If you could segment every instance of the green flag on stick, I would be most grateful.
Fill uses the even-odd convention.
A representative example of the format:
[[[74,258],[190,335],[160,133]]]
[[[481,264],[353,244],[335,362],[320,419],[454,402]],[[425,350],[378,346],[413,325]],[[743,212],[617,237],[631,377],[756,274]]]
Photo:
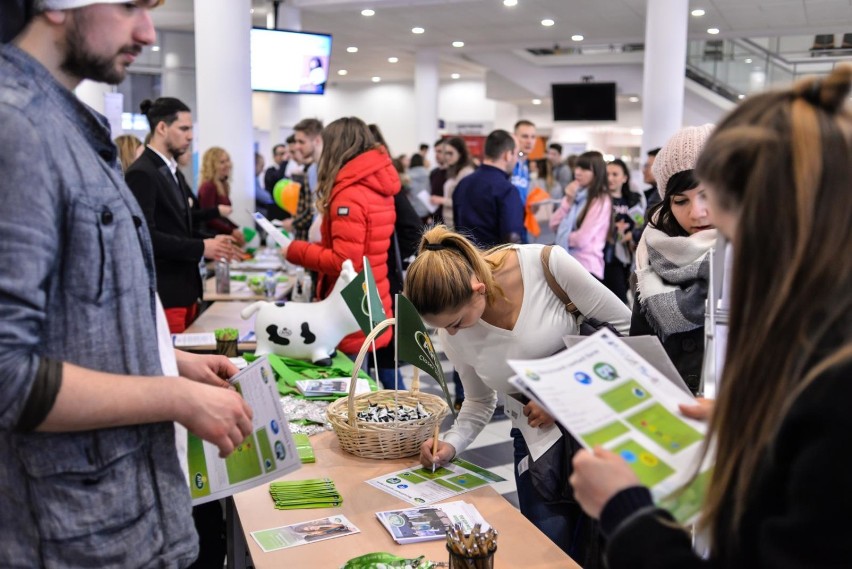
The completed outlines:
[[[397,333],[396,338],[398,359],[405,361],[417,367],[434,378],[442,388],[450,409],[454,409],[440,362],[424,324],[420,316],[410,301],[402,295],[397,294],[396,299],[396,307]]]
[[[341,290],[342,297],[354,316],[364,334],[369,334],[375,326],[386,318],[381,298],[368,260],[364,257],[364,267],[362,272],[358,274],[354,280]]]

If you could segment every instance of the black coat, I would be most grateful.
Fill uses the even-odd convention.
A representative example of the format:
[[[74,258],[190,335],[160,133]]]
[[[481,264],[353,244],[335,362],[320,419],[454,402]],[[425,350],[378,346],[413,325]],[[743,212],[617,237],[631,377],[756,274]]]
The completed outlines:
[[[668,356],[693,394],[697,393],[699,387],[703,363],[704,349],[704,326],[687,332],[674,334],[668,337],[662,344]],[[657,335],[655,331],[642,313],[638,298],[634,301],[629,336],[650,335]]]
[[[204,210],[198,210],[193,214],[190,200],[195,200],[183,177],[179,176],[180,184],[176,183],[165,162],[151,148],[146,148],[142,155],[129,167],[125,175],[125,180],[139,203],[144,214],[152,240],[155,262],[158,292],[165,308],[189,306],[200,299],[203,291],[199,268],[204,248],[203,240],[195,236],[193,230],[193,217],[200,219],[211,214]]]

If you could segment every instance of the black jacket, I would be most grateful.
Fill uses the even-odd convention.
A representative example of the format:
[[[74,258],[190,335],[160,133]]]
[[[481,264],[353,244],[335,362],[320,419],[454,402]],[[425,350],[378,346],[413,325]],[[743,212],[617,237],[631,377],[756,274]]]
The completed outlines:
[[[852,446],[852,415],[848,410],[852,392],[852,365],[848,362],[822,374],[800,395],[783,420],[766,453],[751,476],[750,489],[745,501],[738,542],[720,544],[708,560],[700,559],[693,551],[689,534],[671,525],[668,512],[653,508],[649,494],[638,488],[630,488],[619,493],[605,505],[601,521],[608,538],[607,555],[609,569],[696,569],[700,568],[751,569],[801,569],[850,567],[852,563],[852,518],[848,515],[852,497],[849,473],[852,463],[847,452]],[[729,499],[723,507],[719,524],[730,518],[731,506]]]
[[[125,180],[139,203],[144,214],[153,243],[158,292],[165,308],[189,306],[200,299],[203,291],[199,270],[199,262],[203,256],[204,242],[193,234],[193,216],[201,218],[211,213],[200,210],[193,214],[190,200],[194,198],[183,177],[179,176],[180,184],[176,183],[165,162],[151,148],[146,148],[142,155],[129,167],[125,175]]]
[[[687,332],[674,334],[668,337],[662,344],[668,356],[693,394],[698,391],[703,364],[704,348],[704,326]],[[658,335],[641,312],[640,303],[637,297],[634,301],[629,336],[652,335]]]

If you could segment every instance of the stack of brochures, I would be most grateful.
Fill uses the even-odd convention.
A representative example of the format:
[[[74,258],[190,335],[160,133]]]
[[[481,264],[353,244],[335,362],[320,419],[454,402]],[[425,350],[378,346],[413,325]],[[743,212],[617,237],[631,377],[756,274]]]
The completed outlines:
[[[293,439],[299,456],[302,463],[314,463],[316,459],[311,442],[310,441],[308,435],[296,433],[297,434],[293,434]]]
[[[331,479],[326,478],[322,479],[312,479],[296,481],[287,481],[271,482],[270,491],[276,509],[286,510],[295,509],[323,508],[340,506],[343,500]]]
[[[332,395],[348,395],[350,384],[350,378],[347,377],[343,378],[315,379],[296,381],[296,388],[306,397],[326,397]],[[358,379],[356,386],[356,394],[370,392],[369,383],[364,379]]]
[[[486,531],[490,527],[484,520],[476,508],[472,504],[462,501],[456,501],[434,505],[400,510],[376,512],[377,517],[398,544],[402,544],[441,539],[445,539],[447,531],[457,523],[465,533],[469,533],[477,523],[482,525],[482,531]]]

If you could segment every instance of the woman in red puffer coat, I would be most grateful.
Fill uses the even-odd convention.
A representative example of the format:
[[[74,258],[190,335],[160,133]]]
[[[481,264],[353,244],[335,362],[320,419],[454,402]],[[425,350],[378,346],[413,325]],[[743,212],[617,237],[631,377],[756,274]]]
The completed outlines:
[[[351,259],[356,271],[363,270],[363,257],[367,255],[387,317],[392,317],[392,301],[389,288],[387,258],[396,217],[393,196],[400,191],[400,180],[386,149],[376,143],[366,124],[356,117],[345,117],[331,123],[322,131],[323,149],[318,166],[317,209],[322,216],[320,244],[294,240],[283,253],[288,261],[319,273],[316,294],[321,300],[330,293],[346,259]],[[348,354],[357,353],[366,337],[361,331],[344,338],[337,348]],[[393,335],[388,330],[376,339],[376,348],[388,345]]]

